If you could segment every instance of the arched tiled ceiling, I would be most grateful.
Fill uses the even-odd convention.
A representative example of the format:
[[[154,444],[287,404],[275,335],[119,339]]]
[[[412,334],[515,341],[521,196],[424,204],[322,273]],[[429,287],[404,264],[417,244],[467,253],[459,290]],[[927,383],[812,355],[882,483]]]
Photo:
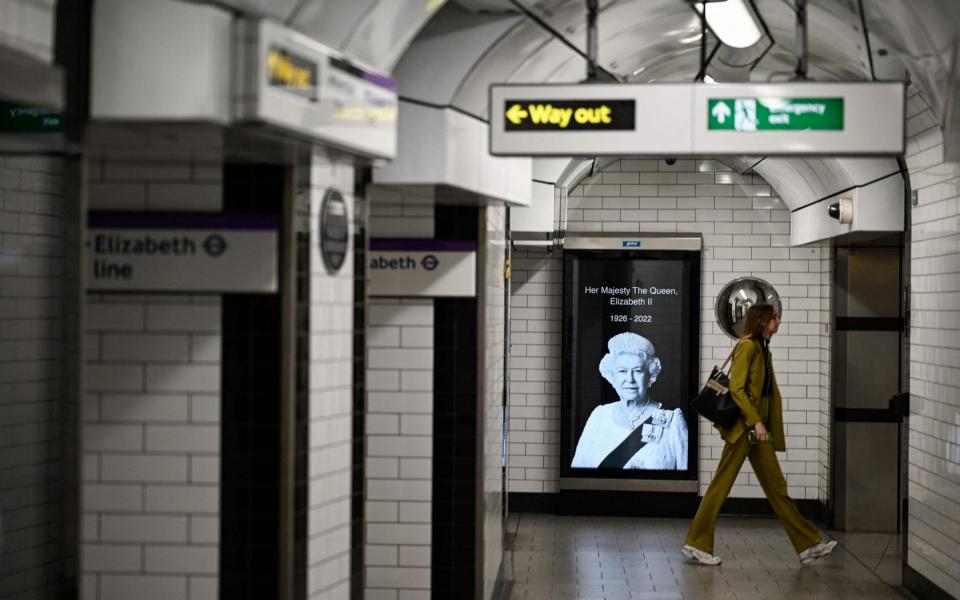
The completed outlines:
[[[960,56],[958,48],[960,44],[960,3],[955,0],[930,0],[888,1],[864,2],[867,23],[870,30],[883,40],[909,69],[913,79],[924,93],[933,111],[940,119],[943,130],[946,155],[947,160],[960,160]]]
[[[450,106],[485,119],[489,84],[503,82],[578,82],[584,78],[585,16],[582,0],[517,0],[500,5],[496,15],[488,14],[489,6],[479,8],[473,0],[454,0],[429,24],[398,66],[397,74],[404,97]],[[599,64],[623,81],[691,81],[699,67],[700,21],[687,3],[674,0],[610,0],[602,3],[599,19]],[[859,12],[850,3],[822,0],[809,7],[810,78],[818,80],[863,80],[871,78]],[[865,159],[868,169],[858,165],[858,159],[806,158],[770,158],[759,163],[755,170],[768,178],[789,207],[796,208],[869,180],[861,177],[868,172],[880,177],[897,171],[893,159]],[[776,43],[749,76],[757,81],[792,79],[796,61],[794,56],[795,16],[791,5],[781,0],[757,0],[756,5]],[[570,189],[598,163],[581,158],[572,159],[556,183]],[[761,161],[760,156],[726,161],[741,171]],[[422,73],[443,73],[441,85]],[[521,7],[547,25],[552,31],[520,12]],[[483,20],[483,33],[478,35],[470,23]],[[463,75],[458,84],[449,71]]]
[[[390,73],[419,31],[444,5],[455,2],[467,11],[519,15],[526,10],[543,20],[583,52],[585,47],[584,0],[193,0],[280,21],[374,69]],[[627,80],[658,81],[690,79],[696,71],[698,34],[692,10],[686,0],[601,0],[600,63]],[[947,111],[946,101],[960,96],[960,69],[952,69],[960,19],[960,3],[955,0],[863,0],[867,28],[873,33],[874,63],[903,61],[941,119]],[[503,41],[507,48],[491,47],[489,54],[497,54],[496,67],[476,63],[460,86],[464,92],[456,103],[466,111],[477,90],[484,98],[486,82],[499,81],[575,81],[582,78],[583,58],[562,44],[547,44],[550,35],[523,17]],[[810,77],[817,80],[855,80],[869,77],[866,49],[860,25],[859,0],[811,0],[808,9],[810,44]],[[792,0],[754,0],[777,42],[751,76],[755,80],[786,77],[793,70],[794,28]],[[503,64],[505,49],[529,68],[511,68]],[[535,49],[565,55],[558,58],[534,59],[529,56]],[[885,59],[876,54],[879,47],[890,50]]]
[[[522,18],[495,40],[469,69],[458,68],[464,76],[454,97],[419,98],[442,104],[448,104],[485,119],[487,90],[490,84],[502,82],[578,82],[585,78],[586,17],[583,0],[517,0],[499,4]],[[700,24],[695,12],[682,0],[609,0],[600,3],[598,64],[622,81],[646,82],[659,81],[691,81],[699,68]],[[809,6],[809,77],[818,80],[864,80],[870,77],[867,54],[858,14],[845,9],[846,3],[835,0],[822,0]],[[791,6],[783,0],[757,0],[758,10],[768,25],[775,43],[749,76],[756,81],[792,79],[796,61],[794,55],[795,17]],[[445,21],[448,12],[471,13],[478,19],[490,9],[488,3],[471,0],[453,0],[434,20]],[[447,60],[447,56],[435,56],[432,67],[421,62],[420,67],[435,71]],[[546,27],[525,15],[524,11],[544,23]]]
[[[400,57],[417,34],[446,0],[195,0],[199,2],[224,6],[240,13],[264,17],[283,23],[340,52],[357,62],[384,73],[391,73]]]

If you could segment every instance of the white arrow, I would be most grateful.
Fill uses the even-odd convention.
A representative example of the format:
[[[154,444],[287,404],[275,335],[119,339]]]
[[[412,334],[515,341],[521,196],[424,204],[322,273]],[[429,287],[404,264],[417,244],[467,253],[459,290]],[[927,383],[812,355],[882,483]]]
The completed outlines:
[[[715,104],[711,112],[714,117],[721,126],[725,122],[726,118],[731,115],[731,110],[725,102],[722,101]]]

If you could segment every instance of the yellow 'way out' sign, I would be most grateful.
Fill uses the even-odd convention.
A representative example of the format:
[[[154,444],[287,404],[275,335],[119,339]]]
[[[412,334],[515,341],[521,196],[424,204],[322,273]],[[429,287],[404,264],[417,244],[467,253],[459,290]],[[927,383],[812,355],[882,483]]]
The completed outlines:
[[[503,105],[505,120],[505,130],[550,131],[579,130],[635,130],[635,101],[614,99],[562,100],[538,99],[506,99]]]

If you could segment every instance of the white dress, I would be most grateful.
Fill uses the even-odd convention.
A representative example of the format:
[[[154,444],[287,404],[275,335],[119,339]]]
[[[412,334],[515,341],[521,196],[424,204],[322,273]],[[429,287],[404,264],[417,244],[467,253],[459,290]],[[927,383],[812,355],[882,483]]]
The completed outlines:
[[[638,426],[650,416],[653,420],[644,426],[642,436],[646,444],[629,459],[623,468],[628,469],[663,470],[682,470],[687,468],[688,429],[681,409],[667,410],[660,408],[660,404],[650,404],[634,422]],[[635,427],[626,427],[615,421],[614,414],[618,409],[618,401],[596,407],[590,415],[580,438],[571,464],[571,468],[595,468],[634,431]]]

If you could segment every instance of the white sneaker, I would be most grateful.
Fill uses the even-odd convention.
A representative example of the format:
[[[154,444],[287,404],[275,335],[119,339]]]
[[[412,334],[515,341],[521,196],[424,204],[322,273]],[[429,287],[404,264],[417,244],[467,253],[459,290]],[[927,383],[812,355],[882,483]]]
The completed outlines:
[[[681,554],[688,559],[695,561],[701,564],[713,566],[721,564],[721,558],[686,544],[681,549]]]
[[[826,543],[820,542],[798,554],[801,565],[807,565],[812,563],[818,559],[827,556],[834,550],[838,543],[837,541],[831,541]]]

